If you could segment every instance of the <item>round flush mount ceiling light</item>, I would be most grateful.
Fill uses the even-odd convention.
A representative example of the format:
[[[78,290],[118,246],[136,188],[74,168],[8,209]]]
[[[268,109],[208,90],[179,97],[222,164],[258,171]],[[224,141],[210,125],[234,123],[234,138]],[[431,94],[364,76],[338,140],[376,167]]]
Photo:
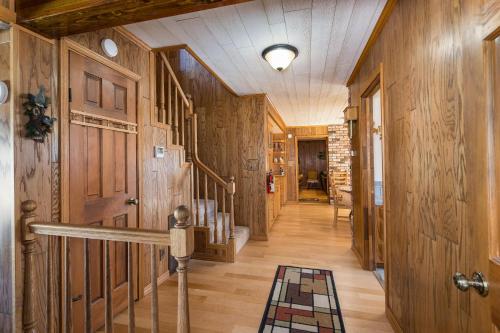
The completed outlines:
[[[118,52],[118,48],[117,45],[113,40],[109,39],[103,39],[101,42],[101,46],[103,51],[106,55],[107,56],[112,58],[117,56]]]
[[[8,95],[8,88],[7,84],[3,81],[0,81],[0,105],[5,103],[7,101]]]
[[[263,50],[262,56],[275,70],[282,71],[288,67],[291,63],[298,55],[298,50],[296,47],[286,44],[277,44],[270,46]]]

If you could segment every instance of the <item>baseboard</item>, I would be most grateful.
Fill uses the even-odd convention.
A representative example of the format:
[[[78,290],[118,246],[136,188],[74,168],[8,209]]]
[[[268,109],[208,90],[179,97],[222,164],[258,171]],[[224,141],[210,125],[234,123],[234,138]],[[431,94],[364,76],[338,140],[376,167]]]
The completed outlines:
[[[398,333],[403,333],[403,331],[397,320],[389,306],[386,303],[386,307],[385,312],[389,322],[394,331]]]

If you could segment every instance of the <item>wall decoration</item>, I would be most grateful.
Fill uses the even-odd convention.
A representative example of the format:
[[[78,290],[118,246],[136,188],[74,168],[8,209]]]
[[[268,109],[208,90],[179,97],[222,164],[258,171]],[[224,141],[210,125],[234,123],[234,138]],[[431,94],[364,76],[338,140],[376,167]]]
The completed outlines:
[[[48,134],[52,132],[53,125],[56,120],[57,119],[44,114],[50,103],[50,99],[45,96],[45,89],[42,85],[37,95],[34,95],[30,93],[27,96],[27,101],[23,105],[25,109],[25,115],[29,116],[29,121],[25,124],[26,132],[26,137],[33,139],[34,141],[43,143]]]

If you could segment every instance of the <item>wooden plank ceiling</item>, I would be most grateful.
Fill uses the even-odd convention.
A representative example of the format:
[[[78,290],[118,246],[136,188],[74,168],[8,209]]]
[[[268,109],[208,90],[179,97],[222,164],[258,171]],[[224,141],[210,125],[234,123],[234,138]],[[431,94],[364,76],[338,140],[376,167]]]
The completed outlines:
[[[257,0],[235,5],[149,21],[125,26],[129,30],[154,48],[187,43],[237,94],[267,93],[288,126],[321,125],[341,122],[343,108],[347,105],[348,91],[345,84],[371,33],[387,0]],[[299,48],[299,56],[288,69],[280,73],[272,69],[261,57],[262,49],[276,43],[289,43]]]
[[[105,0],[16,0],[16,10],[18,17],[18,23],[42,34],[51,37],[59,37],[79,33],[93,31],[103,28],[111,27],[159,18],[213,8],[244,2],[250,0]]]

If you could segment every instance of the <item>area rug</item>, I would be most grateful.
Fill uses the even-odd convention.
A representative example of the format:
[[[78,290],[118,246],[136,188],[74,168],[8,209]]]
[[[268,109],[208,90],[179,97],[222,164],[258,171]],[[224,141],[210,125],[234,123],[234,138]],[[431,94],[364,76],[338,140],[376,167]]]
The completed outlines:
[[[278,266],[274,281],[260,328],[258,333],[308,333],[312,332],[321,333],[345,333],[345,331],[332,272],[329,270],[304,268],[287,266]]]

